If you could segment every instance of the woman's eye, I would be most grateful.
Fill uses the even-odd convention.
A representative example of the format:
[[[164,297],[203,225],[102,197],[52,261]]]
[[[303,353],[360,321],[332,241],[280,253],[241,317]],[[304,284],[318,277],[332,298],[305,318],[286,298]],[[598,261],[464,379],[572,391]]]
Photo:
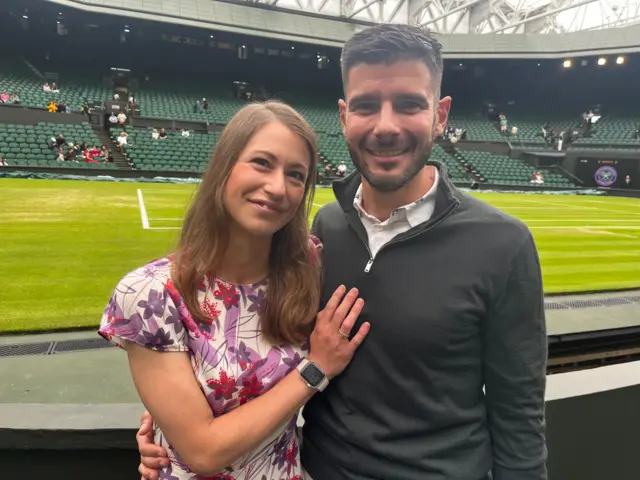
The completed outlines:
[[[289,175],[298,180],[304,183],[306,180],[306,179],[305,175],[301,172],[293,171],[295,172],[290,172],[290,174]]]
[[[265,167],[267,167],[269,166],[269,162],[265,159],[261,158],[257,158],[253,160],[252,159],[252,163]]]

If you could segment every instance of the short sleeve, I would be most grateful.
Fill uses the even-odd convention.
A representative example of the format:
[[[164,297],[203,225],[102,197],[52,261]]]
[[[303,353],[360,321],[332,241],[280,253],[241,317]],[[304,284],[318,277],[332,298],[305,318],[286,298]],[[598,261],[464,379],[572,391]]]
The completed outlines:
[[[117,346],[123,347],[126,340],[151,349],[164,352],[173,351],[188,351],[187,341],[188,336],[178,310],[163,281],[149,274],[148,270],[140,269],[125,276],[116,287],[103,314],[98,334]]]

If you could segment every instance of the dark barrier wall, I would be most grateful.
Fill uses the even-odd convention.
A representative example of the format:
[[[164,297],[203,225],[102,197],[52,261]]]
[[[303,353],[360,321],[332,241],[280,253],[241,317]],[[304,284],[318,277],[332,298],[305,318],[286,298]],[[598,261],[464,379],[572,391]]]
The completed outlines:
[[[549,480],[637,480],[640,469],[640,456],[637,452],[640,427],[640,411],[637,407],[640,396],[640,385],[547,402],[546,410],[549,457],[548,464]],[[122,449],[82,450],[0,450],[0,462],[3,472],[2,479],[62,478],[66,480],[139,480],[137,469],[139,459],[135,446],[135,429],[124,431],[96,433],[110,438],[109,444],[121,445]],[[43,438],[41,434],[32,431],[31,436]],[[55,446],[55,439],[51,438],[48,443]],[[6,437],[7,433],[0,431],[0,437]],[[66,435],[63,431],[57,435]]]
[[[45,110],[12,106],[0,106],[0,122],[3,123],[29,125],[34,125],[40,122],[44,122],[64,124],[77,124],[90,121],[87,116],[77,113],[65,114],[67,113],[51,113]]]

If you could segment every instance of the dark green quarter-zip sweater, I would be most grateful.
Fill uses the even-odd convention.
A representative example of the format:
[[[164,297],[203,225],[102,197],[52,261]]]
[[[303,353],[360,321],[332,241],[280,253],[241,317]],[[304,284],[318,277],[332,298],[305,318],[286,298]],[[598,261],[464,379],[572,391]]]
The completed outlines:
[[[316,395],[303,410],[305,421],[301,462],[314,480],[482,480],[491,472],[494,480],[543,480],[547,479],[544,410],[547,344],[541,274],[538,256],[530,231],[522,222],[453,187],[443,166],[431,161],[441,172],[432,219],[391,240],[371,261],[366,232],[352,203],[361,178],[356,173],[333,185],[337,201],[325,206],[315,216],[313,230],[323,243],[325,274],[322,298],[323,306],[338,286],[358,287],[366,303],[354,330],[365,320],[371,323],[371,331],[345,371],[331,382],[324,392]]]

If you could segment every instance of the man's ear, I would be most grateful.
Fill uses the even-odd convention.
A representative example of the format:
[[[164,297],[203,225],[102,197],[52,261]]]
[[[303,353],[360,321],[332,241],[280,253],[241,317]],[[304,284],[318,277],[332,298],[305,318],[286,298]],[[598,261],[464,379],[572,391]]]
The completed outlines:
[[[345,135],[346,126],[346,122],[347,106],[345,101],[341,99],[338,102],[339,109],[339,113],[341,125],[342,127],[343,135]]]
[[[448,117],[451,106],[452,101],[451,97],[444,97],[438,101],[436,112],[436,119],[435,136],[441,136],[445,129],[448,122]]]

